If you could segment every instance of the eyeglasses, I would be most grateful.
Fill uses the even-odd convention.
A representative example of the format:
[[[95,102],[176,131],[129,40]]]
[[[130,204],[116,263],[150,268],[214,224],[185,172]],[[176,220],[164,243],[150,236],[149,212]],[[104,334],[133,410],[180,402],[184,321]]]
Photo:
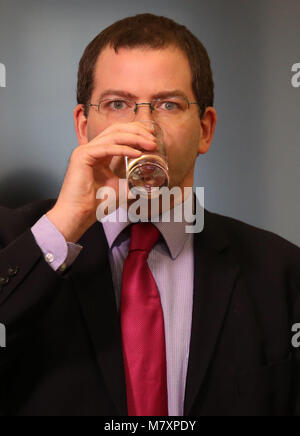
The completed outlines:
[[[188,116],[190,107],[192,105],[198,105],[198,102],[190,102],[186,99],[182,97],[169,97],[166,99],[158,99],[148,103],[137,103],[131,100],[118,98],[111,98],[100,101],[99,104],[89,104],[88,107],[96,107],[99,114],[107,120],[112,122],[121,120],[129,122],[134,120],[139,108],[140,107],[149,106],[152,115],[154,119],[163,119],[163,118],[175,121],[180,120]]]

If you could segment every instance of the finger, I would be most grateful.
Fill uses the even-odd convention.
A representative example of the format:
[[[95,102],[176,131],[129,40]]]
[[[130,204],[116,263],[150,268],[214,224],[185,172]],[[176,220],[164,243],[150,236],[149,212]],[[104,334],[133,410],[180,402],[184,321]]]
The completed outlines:
[[[113,124],[104,130],[99,136],[101,137],[113,132],[119,132],[130,133],[145,137],[146,138],[153,138],[154,134],[154,129],[150,129],[152,127],[139,122],[135,122],[133,123],[117,123]]]
[[[129,133],[120,133],[115,132],[100,138],[94,138],[87,146],[93,146],[103,144],[114,144],[131,146],[136,148],[145,150],[154,151],[157,147],[157,143],[155,138],[149,139],[145,139],[144,137]]]
[[[87,152],[87,155],[97,160],[102,158],[118,156],[138,157],[142,155],[142,151],[133,148],[125,145],[110,144],[105,146],[101,145],[92,147],[87,147],[87,149],[83,152]]]

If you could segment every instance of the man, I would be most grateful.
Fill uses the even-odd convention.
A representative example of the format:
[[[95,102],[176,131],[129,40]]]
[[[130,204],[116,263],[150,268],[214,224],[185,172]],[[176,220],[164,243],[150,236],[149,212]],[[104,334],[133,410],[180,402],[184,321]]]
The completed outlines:
[[[0,255],[0,320],[7,329],[7,347],[0,349],[0,402],[2,415],[169,415],[173,416],[232,415],[296,415],[300,413],[299,350],[292,347],[292,328],[300,319],[300,249],[275,235],[229,218],[205,211],[204,231],[194,234],[185,233],[185,222],[149,222],[97,221],[96,210],[100,202],[96,197],[99,188],[110,187],[116,191],[118,212],[124,211],[120,202],[119,180],[125,177],[124,156],[137,157],[144,151],[156,151],[157,145],[153,132],[139,121],[155,119],[163,124],[169,165],[170,187],[188,188],[194,185],[194,167],[197,156],[208,151],[212,141],[217,117],[213,105],[213,83],[209,59],[203,46],[187,29],[166,18],[143,14],[115,23],[95,38],[86,49],[80,62],[78,77],[78,104],[73,113],[79,145],[72,154],[64,182],[58,199],[35,203],[15,210],[1,208]],[[127,119],[112,120],[103,106],[106,100],[114,114],[134,102],[135,112]],[[155,108],[173,113],[179,100],[183,105],[173,122],[166,123]],[[185,205],[187,200],[183,196],[181,203],[171,205],[172,210]]]

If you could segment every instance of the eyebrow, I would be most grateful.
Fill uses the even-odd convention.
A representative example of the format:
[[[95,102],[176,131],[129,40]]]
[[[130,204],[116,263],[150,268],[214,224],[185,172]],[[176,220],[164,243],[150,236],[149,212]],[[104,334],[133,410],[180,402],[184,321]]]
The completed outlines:
[[[107,97],[112,96],[118,96],[123,97],[128,99],[137,100],[139,97],[129,92],[121,90],[109,89],[105,91],[99,96],[98,102],[99,101],[100,101]],[[188,100],[188,99],[185,93],[179,90],[171,90],[169,91],[162,91],[152,95],[151,100],[166,98],[171,97],[182,97]]]

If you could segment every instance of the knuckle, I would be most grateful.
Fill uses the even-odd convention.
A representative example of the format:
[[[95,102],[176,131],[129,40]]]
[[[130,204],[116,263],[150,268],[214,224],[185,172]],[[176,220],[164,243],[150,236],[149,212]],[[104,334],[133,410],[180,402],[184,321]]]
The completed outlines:
[[[73,151],[71,156],[70,163],[78,163],[83,161],[87,155],[88,154],[87,151],[86,147],[82,146],[79,146]]]
[[[75,149],[74,149],[71,155],[70,162],[76,161],[78,159],[79,155],[79,153],[82,151],[78,149],[80,148],[78,147]]]

